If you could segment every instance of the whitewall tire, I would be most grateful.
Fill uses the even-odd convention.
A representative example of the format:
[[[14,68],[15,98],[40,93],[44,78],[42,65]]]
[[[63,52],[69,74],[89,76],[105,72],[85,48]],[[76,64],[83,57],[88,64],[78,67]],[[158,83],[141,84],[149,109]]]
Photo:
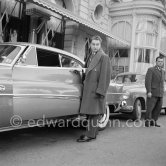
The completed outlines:
[[[98,127],[100,131],[105,129],[106,128],[109,121],[110,112],[108,104],[106,107],[106,110],[105,114],[102,115],[99,120]]]

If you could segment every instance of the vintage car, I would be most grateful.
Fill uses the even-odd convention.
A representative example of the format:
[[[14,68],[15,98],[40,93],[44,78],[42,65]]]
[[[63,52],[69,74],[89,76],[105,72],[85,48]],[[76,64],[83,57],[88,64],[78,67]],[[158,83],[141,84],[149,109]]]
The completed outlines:
[[[33,127],[39,125],[34,122],[40,119],[45,119],[44,122],[45,123],[47,119],[81,119],[79,113],[80,101],[82,93],[82,76],[85,71],[84,66],[84,62],[76,56],[70,53],[57,49],[51,47],[47,47],[42,45],[38,45],[27,43],[4,43],[0,45],[0,131],[5,131],[9,130],[25,128],[29,127],[29,122],[33,123]],[[106,105],[106,113],[101,118],[99,124],[99,129],[104,129],[108,123],[109,117],[109,107],[110,106]]]
[[[113,81],[112,79],[109,88],[109,93],[113,94],[111,95],[113,96],[109,95],[108,103],[110,110],[110,112],[115,113],[127,113],[132,114],[132,119],[135,120],[140,120],[141,118],[142,111],[145,111],[146,107],[145,102],[146,104],[146,97],[145,80],[145,74],[142,74],[130,72],[126,72],[117,75]],[[163,108],[165,111],[166,113],[166,85],[165,87],[165,91],[163,101]]]

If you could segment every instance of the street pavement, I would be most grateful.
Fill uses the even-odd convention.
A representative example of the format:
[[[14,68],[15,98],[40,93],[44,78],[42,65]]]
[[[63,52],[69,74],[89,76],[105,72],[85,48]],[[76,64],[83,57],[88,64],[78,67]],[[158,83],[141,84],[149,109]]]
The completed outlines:
[[[128,120],[129,116],[121,114],[123,115],[112,115],[110,118],[110,122],[108,126],[105,130],[99,132],[99,134],[96,140],[86,143],[77,143],[76,140],[85,130],[84,128],[80,128],[66,127],[65,128],[57,127],[32,128],[8,132],[0,133],[0,166],[166,166],[166,115],[160,115],[158,122],[162,125],[160,128],[154,127],[146,128],[142,121],[138,122],[132,122]]]

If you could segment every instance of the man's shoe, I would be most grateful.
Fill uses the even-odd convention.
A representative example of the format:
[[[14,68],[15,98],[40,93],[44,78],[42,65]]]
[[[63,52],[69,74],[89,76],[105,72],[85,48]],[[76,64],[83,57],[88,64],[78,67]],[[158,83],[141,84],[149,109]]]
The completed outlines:
[[[150,124],[146,124],[145,122],[145,127],[150,127]]]
[[[151,126],[149,122],[145,122],[145,127],[150,127]]]
[[[155,126],[155,122],[153,121],[151,121],[150,124],[150,126]]]
[[[94,139],[95,139],[97,138],[92,138],[85,135],[81,135],[80,138],[77,139],[77,142],[88,142]]]
[[[154,126],[157,127],[162,127],[158,124],[156,122]]]

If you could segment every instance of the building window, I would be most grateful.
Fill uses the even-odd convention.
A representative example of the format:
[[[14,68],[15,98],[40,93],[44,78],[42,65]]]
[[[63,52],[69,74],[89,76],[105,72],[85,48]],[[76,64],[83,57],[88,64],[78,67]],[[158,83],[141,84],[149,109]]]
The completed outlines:
[[[146,49],[145,52],[145,63],[150,63],[150,49]]]
[[[124,57],[122,58],[126,57],[129,57],[129,50],[127,49],[119,49],[115,56],[116,57]]]
[[[103,6],[99,4],[100,5],[97,5],[94,12],[94,16],[96,20],[98,20],[102,17],[103,13]]]
[[[97,4],[94,8],[94,12],[92,12],[92,18],[94,22],[101,24],[102,23],[102,19],[105,12],[105,9],[103,5],[101,4]]]
[[[160,50],[164,53],[166,54],[166,49],[165,45],[166,41],[166,24],[163,23],[162,26],[161,33],[161,37]]]
[[[91,50],[90,47],[90,38],[86,38],[85,45],[85,54],[84,61],[86,62]]]
[[[125,40],[129,42],[131,42],[132,32],[132,27],[130,23],[126,21],[119,21],[114,24],[113,25],[111,29],[112,33],[116,36],[120,37],[120,38]]]
[[[136,29],[136,46],[141,46],[143,47],[148,46],[156,48],[154,47],[156,47],[156,43],[158,34],[157,30],[158,32],[158,27],[156,22],[152,21],[149,21],[145,20],[147,21],[142,21],[138,22]]]
[[[147,49],[137,48],[139,49],[135,49],[135,62],[144,63],[153,63],[155,55],[155,51],[152,49]]]
[[[166,68],[166,59],[164,54],[162,53],[161,53],[158,55],[164,59],[164,62],[163,67],[165,71]]]

